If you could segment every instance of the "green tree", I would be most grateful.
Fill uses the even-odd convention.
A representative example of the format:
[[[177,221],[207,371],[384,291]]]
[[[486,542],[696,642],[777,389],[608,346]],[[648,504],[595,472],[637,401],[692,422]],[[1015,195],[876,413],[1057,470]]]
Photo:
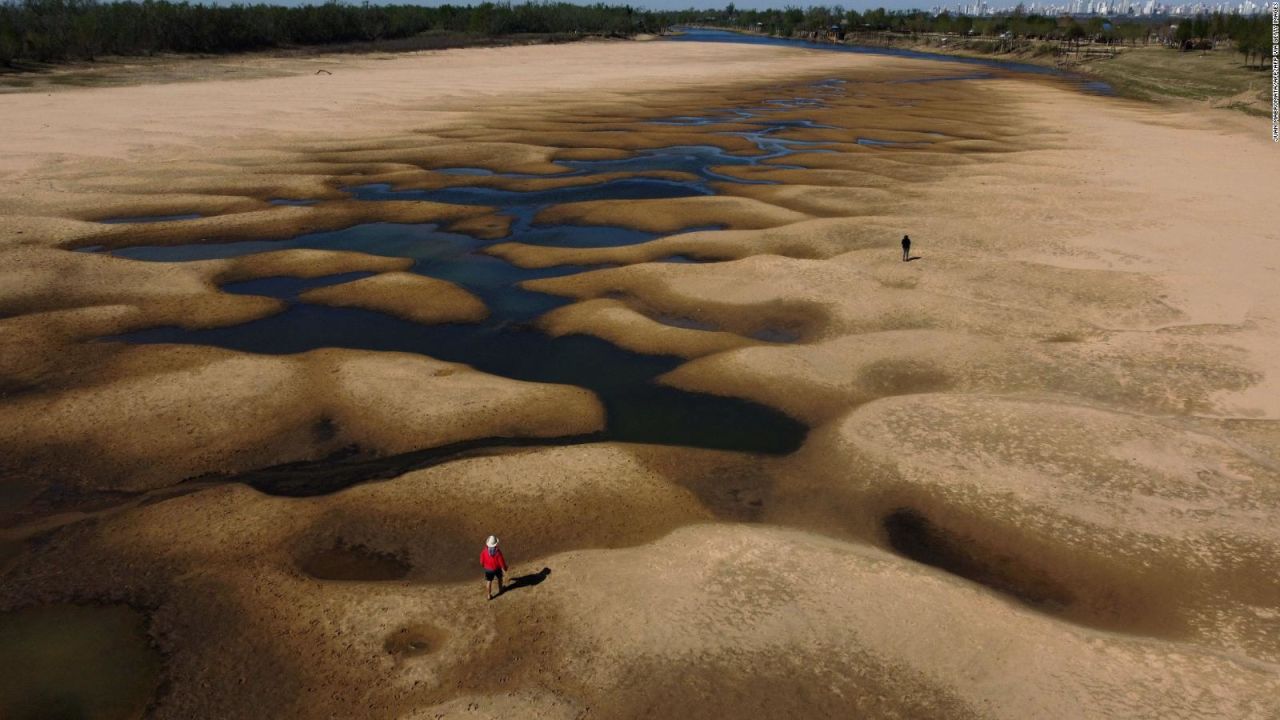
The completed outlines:
[[[0,26],[0,65],[7,67],[12,67],[19,54],[20,48],[20,43],[11,28]]]
[[[1076,21],[1072,19],[1066,28],[1063,35],[1064,39],[1070,43],[1078,54],[1079,49],[1079,43],[1086,35],[1085,29]]]
[[[1098,38],[1103,32],[1105,22],[1103,18],[1096,16],[1091,16],[1086,22],[1085,28],[1087,32],[1087,36],[1092,40]]]
[[[1192,37],[1196,39],[1203,39],[1209,36],[1209,22],[1201,15],[1197,14],[1191,22],[1192,32]]]
[[[1245,66],[1248,67],[1251,56],[1257,49],[1252,38],[1246,36],[1238,39],[1235,45],[1237,52],[1243,53]]]
[[[1175,38],[1180,48],[1185,48],[1193,37],[1193,27],[1191,22],[1184,20],[1177,25]]]

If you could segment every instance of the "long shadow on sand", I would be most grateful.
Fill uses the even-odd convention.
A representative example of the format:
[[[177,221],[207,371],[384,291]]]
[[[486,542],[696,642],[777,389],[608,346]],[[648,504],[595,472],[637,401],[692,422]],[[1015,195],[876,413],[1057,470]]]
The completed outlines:
[[[898,508],[887,515],[881,522],[890,545],[897,553],[918,562],[943,570],[1011,596],[1028,605],[1042,610],[1060,611],[1073,603],[1075,598],[1071,590],[1055,581],[1031,562],[1001,549],[988,547],[942,528],[919,511],[909,508]]]
[[[552,571],[549,567],[545,567],[535,573],[527,574],[513,578],[510,583],[505,585],[502,594],[504,595],[510,592],[521,589],[538,585],[545,581],[550,575]]]
[[[232,474],[208,474],[189,479],[187,483],[197,487],[216,482],[240,482],[266,494],[287,497],[312,497],[334,493],[360,483],[391,479],[410,472],[457,460],[517,451],[522,448],[575,445],[603,440],[603,434],[593,434],[547,438],[526,437],[510,438],[481,438],[389,456],[364,456],[355,447],[321,459],[294,462]]]

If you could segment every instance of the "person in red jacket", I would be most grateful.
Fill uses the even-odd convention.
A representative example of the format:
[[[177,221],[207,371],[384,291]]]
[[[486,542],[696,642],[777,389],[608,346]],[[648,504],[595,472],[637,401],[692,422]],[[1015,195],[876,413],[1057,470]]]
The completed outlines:
[[[498,583],[498,594],[503,593],[503,579],[504,573],[507,569],[507,565],[501,550],[498,546],[499,542],[497,538],[491,535],[486,540],[486,547],[482,549],[480,558],[485,577],[488,599],[492,600],[494,596],[492,589],[493,581],[496,577]]]

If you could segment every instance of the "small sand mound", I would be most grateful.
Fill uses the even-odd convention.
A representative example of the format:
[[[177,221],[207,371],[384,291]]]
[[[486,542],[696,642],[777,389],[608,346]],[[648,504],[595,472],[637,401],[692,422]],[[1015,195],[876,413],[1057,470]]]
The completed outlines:
[[[695,197],[652,200],[605,200],[570,203],[554,206],[539,213],[535,219],[538,223],[576,223],[602,225],[617,225],[652,232],[673,232],[686,228],[726,223],[731,229],[765,228],[808,220],[811,216],[756,200],[729,196],[699,196]]]
[[[386,313],[423,324],[458,322],[478,322],[488,316],[488,309],[479,298],[450,282],[406,272],[391,272],[345,283],[314,289],[301,294],[300,299],[306,302],[342,307],[354,307]]]
[[[635,310],[617,299],[601,298],[573,304],[555,310],[539,319],[538,325],[553,336],[587,334],[600,337],[622,347],[641,353],[672,355],[694,358],[755,344],[752,340],[732,333],[675,326],[658,321]]]

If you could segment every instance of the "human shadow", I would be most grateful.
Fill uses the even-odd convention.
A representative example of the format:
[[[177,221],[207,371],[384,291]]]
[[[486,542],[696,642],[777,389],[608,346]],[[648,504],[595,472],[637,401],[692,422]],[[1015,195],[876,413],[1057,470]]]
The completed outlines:
[[[922,259],[922,256],[914,255],[913,255],[906,258],[904,262],[909,262],[917,260]]]
[[[542,583],[552,573],[550,568],[545,567],[536,573],[528,574],[512,578],[510,582],[505,585],[503,590],[503,594],[519,589],[535,586]]]

